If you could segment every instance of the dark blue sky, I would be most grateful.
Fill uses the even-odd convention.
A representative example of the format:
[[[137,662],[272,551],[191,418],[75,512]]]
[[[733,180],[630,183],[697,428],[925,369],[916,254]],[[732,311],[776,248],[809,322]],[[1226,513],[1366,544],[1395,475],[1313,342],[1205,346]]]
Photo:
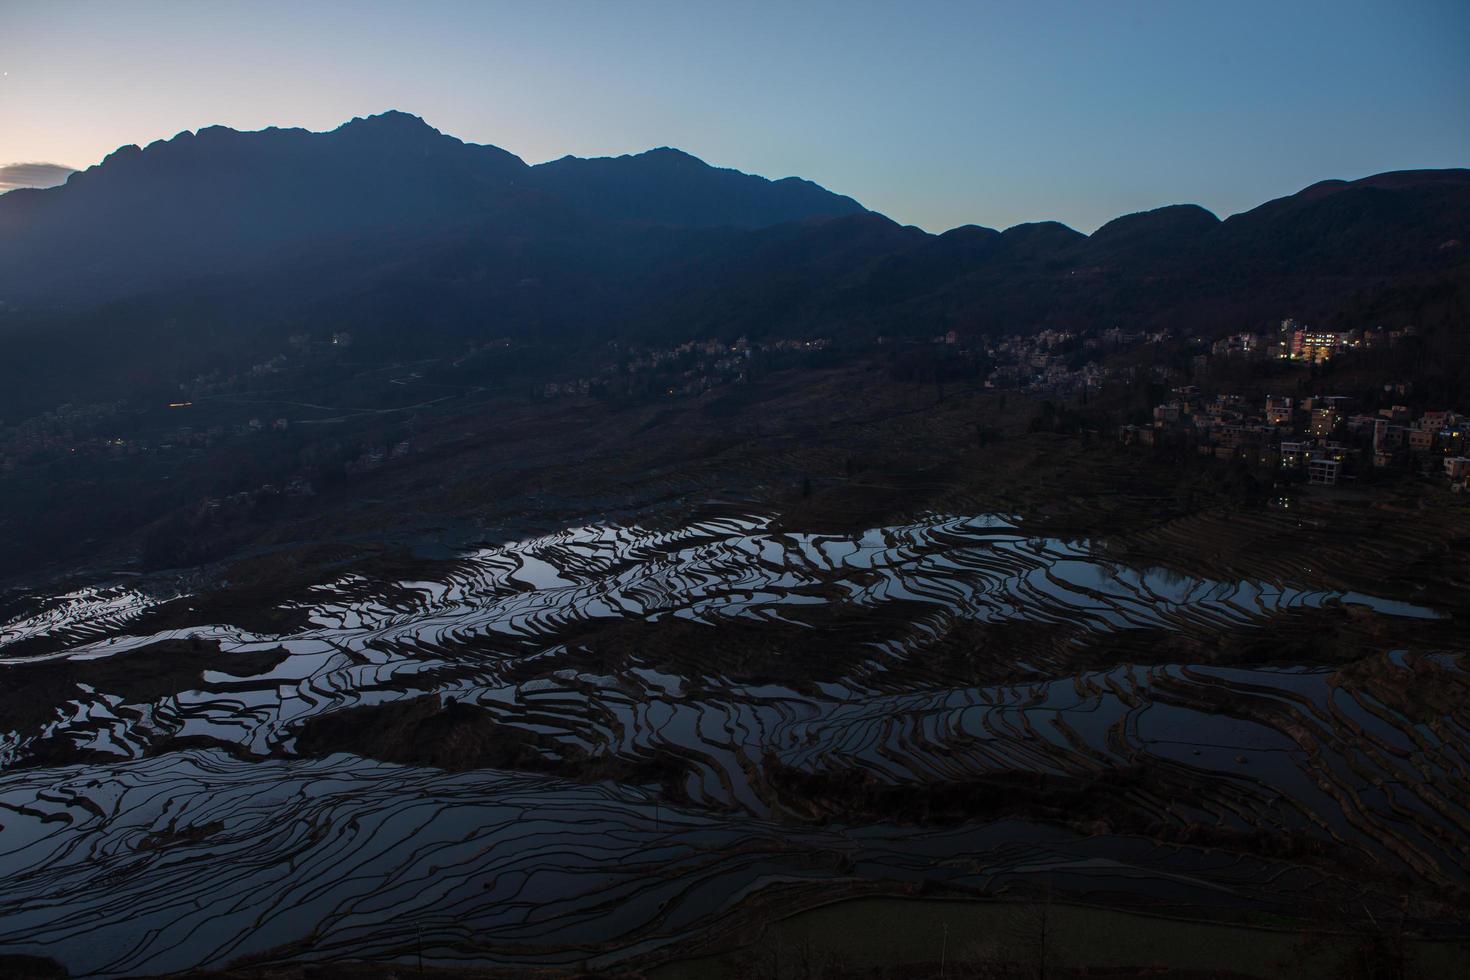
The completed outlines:
[[[86,167],[120,144],[143,143],[207,125],[333,127],[353,116],[399,107],[462,139],[500,145],[535,163],[567,153],[602,156],[673,144],[715,163],[771,176],[804,175],[903,221],[936,230],[970,222],[994,226],[1053,217],[1086,231],[1117,214],[1188,200],[1228,215],[1320,179],[1415,167],[1470,166],[1470,0],[1207,2],[1003,2],[985,3],[749,2],[306,3],[0,2],[0,164],[47,162]]]

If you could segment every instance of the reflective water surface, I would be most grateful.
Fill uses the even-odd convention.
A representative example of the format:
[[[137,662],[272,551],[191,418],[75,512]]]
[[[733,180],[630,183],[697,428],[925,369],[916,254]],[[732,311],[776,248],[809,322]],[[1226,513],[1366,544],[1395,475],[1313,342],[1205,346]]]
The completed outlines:
[[[0,628],[0,664],[18,684],[43,663],[127,657],[169,639],[218,642],[221,656],[174,688],[142,699],[79,680],[40,726],[0,726],[0,910],[0,951],[44,951],[78,973],[113,975],[222,965],[244,955],[409,956],[448,961],[572,963],[633,957],[704,929],[746,898],[793,883],[932,882],[979,888],[1039,874],[1079,891],[1135,891],[1179,906],[1285,903],[1313,888],[1317,872],[1204,848],[1150,843],[1137,829],[1206,826],[1221,834],[1285,833],[1356,851],[1386,868],[1451,884],[1467,879],[1466,718],[1458,709],[1408,715],[1399,694],[1417,684],[1465,684],[1454,659],[1389,653],[1348,684],[1338,669],[1122,663],[1092,670],[1067,667],[1070,646],[1145,629],[1161,635],[1269,627],[1273,617],[1330,603],[1363,604],[1391,617],[1435,618],[1435,610],[1355,593],[1337,594],[1266,582],[1230,582],[1106,562],[1088,542],[1029,536],[1006,518],[941,518],[847,535],[778,533],[762,518],[716,518],[672,531],[592,525],[466,555],[422,581],[374,582],[353,574],[312,588],[292,603],[310,625],[280,636],[219,625],[154,633],[133,629],[161,597],[111,586],[46,599]],[[1117,792],[1133,823],[1080,828],[1007,815],[927,826],[834,812],[802,779],[856,773],[866,790],[972,783],[1022,773],[1077,783],[1144,767],[1151,780]],[[532,747],[538,771],[396,765],[348,753],[302,758],[302,726],[336,711],[426,697],[479,708]],[[1012,651],[999,631],[985,656],[1005,666],[1005,680],[965,683],[939,666],[935,649],[958,626],[1064,630],[1060,646]],[[28,764],[29,752],[62,740],[86,763],[45,769]],[[615,762],[630,774],[660,758],[676,779],[600,778],[592,762]]]

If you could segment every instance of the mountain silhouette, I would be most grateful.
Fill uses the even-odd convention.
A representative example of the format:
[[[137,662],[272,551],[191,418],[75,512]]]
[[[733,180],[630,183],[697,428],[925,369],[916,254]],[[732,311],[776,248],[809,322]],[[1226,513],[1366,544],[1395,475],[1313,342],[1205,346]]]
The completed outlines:
[[[710,165],[670,147],[614,158],[564,158],[533,167],[501,148],[462,142],[405,113],[389,111],[322,133],[283,128],[244,133],[216,126],[141,148],[129,145],[58,187],[0,194],[0,332],[12,355],[0,370],[0,388],[55,385],[59,374],[86,391],[273,350],[290,331],[352,329],[362,350],[407,355],[462,346],[467,337],[520,336],[542,340],[644,340],[737,335],[934,335],[1118,326],[1212,334],[1263,327],[1288,316],[1325,324],[1464,323],[1470,303],[1470,170],[1405,171],[1320,183],[1223,220],[1192,204],[1121,216],[1088,236],[1051,220],[996,230],[967,225],[937,236],[901,225],[803,179],[771,180]]]
[[[857,203],[797,178],[778,181],[715,168],[677,150],[661,149],[631,157],[594,160],[568,158],[536,167],[497,147],[463,143],[407,113],[393,111],[352,121],[328,133],[279,128],[245,133],[219,126],[184,133],[144,148],[125,146],[55,189],[22,189],[0,197],[0,301],[41,307],[103,301],[217,275],[256,272],[314,252],[450,235],[470,226],[501,224],[514,234],[575,219],[684,227],[725,226],[747,228],[862,211]]]
[[[568,156],[532,168],[530,183],[592,215],[610,220],[688,227],[717,226],[755,228],[786,222],[854,214],[864,210],[856,201],[832,193],[811,182],[793,177],[775,181],[729,169],[717,169],[680,150],[663,147],[635,155],[589,159]]]

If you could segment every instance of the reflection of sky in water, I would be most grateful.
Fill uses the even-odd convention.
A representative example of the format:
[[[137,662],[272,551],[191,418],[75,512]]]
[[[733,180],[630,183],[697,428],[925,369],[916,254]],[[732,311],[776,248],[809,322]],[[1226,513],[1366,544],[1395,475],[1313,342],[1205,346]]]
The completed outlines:
[[[659,921],[696,921],[771,876],[812,873],[780,854],[728,864],[705,844],[741,842],[773,805],[761,777],[771,757],[804,772],[861,772],[874,780],[908,784],[1027,772],[1082,778],[1107,767],[1163,763],[1169,773],[1203,773],[1229,787],[1228,799],[1187,783],[1189,813],[1227,827],[1328,828],[1340,839],[1382,856],[1384,838],[1413,835],[1402,814],[1439,812],[1404,792],[1443,793],[1414,766],[1439,773],[1439,737],[1366,694],[1333,687],[1330,671],[1134,665],[1027,683],[955,686],[897,671],[949,619],[1059,623],[1098,633],[1138,627],[1204,631],[1262,624],[1272,612],[1338,600],[1368,604],[1386,615],[1434,616],[1432,611],[1401,602],[1266,583],[1216,581],[1159,568],[1136,569],[1096,558],[1087,542],[1027,537],[1002,518],[944,518],[850,535],[772,533],[759,519],[715,520],[673,530],[585,526],[446,562],[438,579],[383,584],[348,575],[304,595],[311,627],[283,638],[219,625],[134,637],[127,626],[155,601],[124,589],[79,590],[0,627],[0,639],[51,636],[77,657],[116,656],[158,638],[195,635],[220,641],[226,653],[286,648],[274,669],[238,678],[222,663],[155,703],[127,706],[117,694],[78,687],[46,732],[0,734],[1,761],[38,733],[65,737],[82,747],[139,760],[134,767],[0,775],[0,872],[23,875],[11,907],[0,895],[0,950],[31,936],[76,937],[66,922],[85,922],[98,939],[76,946],[75,961],[163,969],[299,938],[309,922],[353,950],[383,949],[421,909],[447,909],[427,929],[491,929],[509,940],[538,903],[569,919],[542,918],[540,936],[561,928],[591,907],[584,934],[591,941]],[[679,758],[688,799],[720,815],[665,814],[681,827],[670,837],[653,835],[646,791],[481,772],[455,776],[350,759],[238,762],[210,753],[144,758],[161,739],[207,737],[260,757],[293,752],[292,725],[320,713],[430,692],[480,706],[502,725],[543,736],[550,748],[639,761]],[[673,665],[645,661],[638,646],[595,666],[570,656],[599,620],[820,624],[836,611],[872,626],[846,675],[802,688],[723,677],[719,648],[677,650]],[[191,877],[137,843],[168,818],[187,828],[220,818],[223,836],[183,847]],[[709,861],[697,888],[625,871],[625,862]],[[190,896],[217,892],[225,866],[238,915],[197,915]],[[1343,719],[1374,742],[1371,756],[1334,732]],[[71,920],[38,895],[82,895]],[[1384,668],[1412,678],[1416,659],[1397,653]],[[113,892],[92,886],[93,876],[117,873],[129,884]],[[118,818],[103,832],[83,799]],[[929,848],[934,842],[906,830],[902,847]],[[1415,836],[1431,862],[1455,860]],[[71,823],[36,816],[65,810]]]
[[[710,521],[674,531],[651,532],[635,528],[583,527],[501,548],[485,549],[448,567],[446,580],[399,583],[390,595],[355,575],[312,590],[312,619],[332,641],[353,647],[429,639],[438,630],[531,637],[553,633],[571,619],[677,616],[710,622],[724,616],[788,620],[780,606],[840,604],[872,607],[895,601],[931,604],[962,616],[989,621],[1017,618],[1075,621],[1094,630],[1182,624],[1193,617],[1203,623],[1238,622],[1286,608],[1338,599],[1370,606],[1385,615],[1428,617],[1436,614],[1421,607],[1353,592],[1340,594],[1253,582],[1220,582],[1154,568],[1140,570],[1093,558],[1086,542],[1024,537],[1000,517],[934,519],[931,523],[871,529],[856,536],[765,533],[754,519]],[[138,640],[125,636],[127,623],[149,607],[151,601],[136,591],[103,589],[73,593],[0,627],[0,643],[44,635],[71,642],[78,652],[102,636],[131,647]]]
[[[1400,602],[1244,582],[1222,583],[1156,568],[1140,570],[1091,557],[1088,543],[1021,536],[1004,518],[938,518],[922,524],[870,529],[856,536],[768,533],[757,519],[715,520],[671,531],[585,526],[446,563],[444,578],[382,585],[354,575],[309,590],[310,629],[286,637],[256,636],[220,626],[142,636],[128,635],[125,622],[148,605],[141,593],[112,589],[75,592],[45,605],[36,619],[6,625],[12,636],[32,636],[42,629],[74,638],[73,656],[114,656],[154,639],[195,635],[220,641],[226,650],[286,649],[288,656],[267,673],[242,682],[224,670],[207,672],[199,690],[181,692],[134,723],[105,692],[79,699],[50,733],[68,731],[93,749],[135,756],[160,734],[209,736],[263,753],[290,742],[285,726],[334,707],[381,702],[416,690],[470,691],[491,702],[515,704],[515,682],[497,680],[500,663],[535,655],[596,620],[677,618],[711,625],[730,618],[799,625],[832,606],[868,610],[882,618],[893,603],[904,603],[890,625],[899,635],[912,624],[919,645],[926,634],[917,610],[988,622],[1019,620],[1066,623],[1101,632],[1138,627],[1203,629],[1250,624],[1276,610],[1318,604],[1333,598],[1370,604],[1388,615],[1433,616],[1434,612]],[[866,669],[881,679],[886,658],[907,656],[903,642],[876,640]],[[0,736],[0,759],[12,756],[31,732]]]

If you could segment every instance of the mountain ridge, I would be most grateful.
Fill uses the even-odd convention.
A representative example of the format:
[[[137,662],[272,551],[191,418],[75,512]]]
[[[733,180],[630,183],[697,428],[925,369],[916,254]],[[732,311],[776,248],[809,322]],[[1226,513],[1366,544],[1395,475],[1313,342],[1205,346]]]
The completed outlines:
[[[232,270],[258,270],[289,254],[366,235],[386,239],[441,232],[514,214],[508,225],[521,232],[539,209],[553,225],[568,208],[596,221],[750,227],[861,211],[861,205],[806,181],[778,181],[713,167],[682,151],[662,150],[620,158],[567,159],[531,167],[516,155],[492,145],[465,143],[406,113],[394,111],[349,121],[329,132],[271,128],[247,132],[214,125],[141,146],[126,145],[58,187],[20,191],[0,197],[0,300],[31,306],[104,302]]]
[[[465,143],[406,113],[356,118],[327,133],[277,129],[243,133],[219,126],[118,152],[58,188],[0,195],[0,337],[29,336],[32,363],[61,365],[51,337],[104,350],[89,373],[70,363],[77,384],[105,384],[129,362],[138,373],[204,368],[230,352],[268,347],[289,332],[352,329],[361,348],[399,357],[462,346],[467,337],[516,336],[542,341],[758,336],[983,334],[1116,326],[1187,329],[1206,336],[1295,317],[1330,326],[1470,321],[1470,169],[1395,171],[1351,181],[1322,181],[1222,220],[1197,205],[1173,205],[1118,217],[1089,236],[1056,221],[1027,222],[1001,230],[968,225],[934,236],[797,177],[771,181],[664,147],[619,157],[567,158],[531,165],[499,147]],[[0,384],[39,386],[46,372],[0,369]],[[188,356],[162,349],[184,342]]]

